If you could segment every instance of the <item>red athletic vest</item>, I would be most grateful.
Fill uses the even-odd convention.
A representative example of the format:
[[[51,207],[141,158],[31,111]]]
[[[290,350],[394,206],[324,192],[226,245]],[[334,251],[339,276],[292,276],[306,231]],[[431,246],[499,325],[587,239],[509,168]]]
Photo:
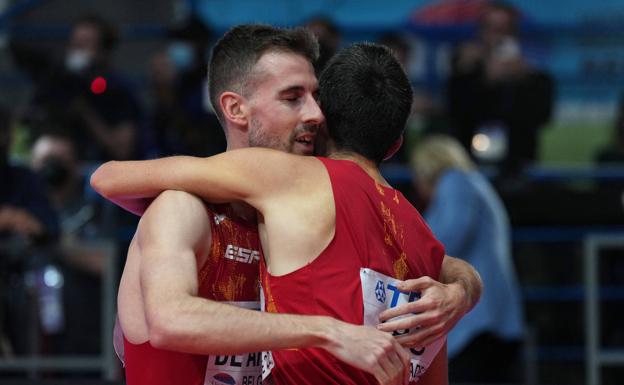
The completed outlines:
[[[236,302],[240,305],[253,305],[258,309],[258,261],[262,258],[256,223],[248,223],[238,220],[231,220],[234,216],[229,205],[207,205],[206,212],[211,217],[212,247],[207,260],[198,272],[199,296],[208,299],[227,302]],[[186,385],[205,384],[233,384],[237,376],[248,375],[253,377],[254,384],[258,381],[260,366],[260,354],[250,353],[251,358],[246,356],[209,356],[181,353],[153,348],[148,342],[138,345],[130,344],[124,337],[124,345],[126,380],[128,385]]]
[[[363,293],[362,274],[368,274],[373,269],[375,280],[380,274],[402,280],[426,276],[438,279],[444,252],[443,246],[436,240],[416,209],[409,203],[399,191],[379,185],[355,163],[350,161],[319,158],[328,171],[333,190],[336,212],[336,226],[334,238],[323,252],[312,262],[296,271],[277,277],[269,275],[262,261],[260,265],[265,308],[268,312],[325,315],[355,324],[363,324],[365,308],[364,297],[387,304],[396,300],[384,281],[380,283],[374,280],[371,293]],[[322,349],[293,349],[272,352],[274,362],[271,374],[276,385],[297,384],[325,384],[346,385],[378,384],[372,376],[341,362]],[[379,290],[374,290],[376,282]]]

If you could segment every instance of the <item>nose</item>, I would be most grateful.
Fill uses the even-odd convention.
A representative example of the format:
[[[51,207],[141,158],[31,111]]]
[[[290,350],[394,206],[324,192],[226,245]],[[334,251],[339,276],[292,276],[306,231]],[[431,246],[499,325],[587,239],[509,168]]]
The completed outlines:
[[[312,95],[309,95],[306,101],[306,104],[304,108],[303,116],[304,124],[309,125],[319,125],[325,122],[325,118],[323,112],[322,112],[318,103]]]

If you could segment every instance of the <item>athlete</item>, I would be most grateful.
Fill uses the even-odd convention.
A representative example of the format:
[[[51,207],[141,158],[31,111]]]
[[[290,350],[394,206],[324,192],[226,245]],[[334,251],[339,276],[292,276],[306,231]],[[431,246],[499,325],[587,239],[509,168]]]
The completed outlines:
[[[401,383],[403,352],[388,335],[366,327],[358,327],[326,317],[302,317],[251,312],[199,298],[197,294],[216,300],[249,300],[245,284],[255,280],[235,269],[241,262],[251,266],[261,258],[256,242],[250,232],[228,226],[237,240],[252,240],[243,244],[215,242],[215,229],[226,221],[243,216],[253,218],[253,214],[239,205],[225,213],[206,212],[201,201],[182,192],[167,192],[154,201],[142,219],[130,251],[119,295],[120,320],[126,337],[126,355],[138,346],[147,348],[147,353],[137,349],[135,364],[145,363],[140,375],[155,363],[144,359],[152,353],[173,354],[153,347],[202,354],[234,354],[261,349],[276,349],[298,347],[319,347],[330,352],[343,361],[372,373],[383,383]],[[287,47],[270,48],[279,38],[273,36],[257,48],[250,63],[232,56],[260,35],[266,38],[275,30],[267,27],[247,26],[236,28],[228,33],[215,48],[210,72],[213,101],[228,134],[229,149],[251,145],[264,145],[305,154],[312,152],[316,126],[324,120],[314,100],[316,85],[309,59]],[[218,364],[228,360],[231,369],[241,367],[241,362],[255,363],[254,357],[225,359],[222,355],[207,357],[206,381],[224,376]],[[222,80],[225,73],[246,68],[250,75],[232,77],[239,80],[214,81],[216,75]],[[205,360],[196,355],[195,378],[201,377]],[[145,202],[130,206],[131,199],[124,199],[124,204],[136,212],[142,212]],[[220,53],[224,59],[221,74],[217,66]],[[168,357],[160,362],[164,368],[172,360]],[[133,361],[127,356],[128,372]],[[223,267],[227,263],[233,264],[229,271]],[[463,288],[455,291],[461,299]],[[218,260],[206,264],[216,256]]]

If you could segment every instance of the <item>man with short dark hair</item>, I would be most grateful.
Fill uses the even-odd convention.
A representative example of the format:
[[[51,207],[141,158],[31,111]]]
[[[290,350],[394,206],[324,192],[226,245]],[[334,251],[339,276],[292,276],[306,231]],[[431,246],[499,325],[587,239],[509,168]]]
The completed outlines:
[[[405,355],[386,340],[369,347],[377,360],[358,361],[355,350],[333,359],[327,352],[309,345],[287,350],[272,349],[276,360],[267,359],[266,367],[277,384],[330,384],[403,383],[410,376],[418,379],[428,367],[429,373],[423,378],[438,384],[446,382],[445,352],[440,353],[447,324],[426,313],[435,305],[426,299],[383,313],[383,309],[394,306],[404,295],[398,290],[417,290],[423,296],[434,284],[431,278],[441,278],[442,265],[452,264],[415,210],[398,191],[390,188],[378,170],[379,163],[399,148],[403,129],[410,110],[412,92],[404,72],[388,50],[380,46],[361,44],[344,51],[331,61],[321,77],[320,103],[327,111],[331,150],[329,158],[300,157],[265,149],[249,149],[233,151],[205,159],[179,157],[143,162],[113,162],[103,166],[92,176],[92,184],[104,195],[127,207],[137,197],[154,196],[167,187],[194,192],[215,202],[243,201],[258,209],[258,221],[266,265],[260,260],[266,311],[281,316],[294,313],[335,317],[349,323],[375,325],[378,319],[413,312],[421,314],[387,322],[379,328],[389,331],[422,327],[417,331],[396,339],[413,348],[411,365],[405,365]],[[219,99],[223,114],[228,120],[245,122],[254,102],[247,104],[244,97],[224,94]],[[310,96],[302,91],[288,93],[282,103],[289,108],[302,109]],[[480,288],[472,288],[468,292],[477,296],[465,298],[459,317],[475,303]],[[455,298],[460,298],[463,290],[456,287]],[[407,284],[396,281],[419,277]],[[367,290],[373,282],[374,293]]]
[[[234,381],[238,383],[258,383],[260,374],[260,350],[306,347],[322,348],[358,367],[376,374],[385,383],[394,384],[403,367],[398,357],[384,369],[367,365],[401,354],[403,349],[390,335],[371,328],[352,325],[328,317],[267,314],[242,308],[258,308],[258,264],[261,254],[253,207],[238,203],[223,205],[206,204],[192,195],[178,191],[168,191],[160,196],[145,210],[146,201],[128,207],[139,214],[145,211],[130,248],[120,285],[118,300],[119,320],[123,334],[123,344],[127,384],[198,384]],[[316,41],[303,29],[288,30],[259,25],[247,25],[233,28],[215,46],[210,66],[211,97],[222,122],[228,142],[228,150],[253,146],[263,146],[304,155],[312,154],[317,126],[325,120],[316,102],[317,82],[312,64],[317,54]],[[373,350],[378,346],[385,346],[383,350]]]

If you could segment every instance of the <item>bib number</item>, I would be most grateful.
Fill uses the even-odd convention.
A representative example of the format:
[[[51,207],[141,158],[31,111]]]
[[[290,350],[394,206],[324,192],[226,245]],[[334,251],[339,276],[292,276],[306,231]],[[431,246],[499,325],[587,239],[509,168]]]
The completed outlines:
[[[260,385],[262,381],[261,369],[262,357],[262,353],[257,352],[253,353],[248,353],[240,355],[209,355],[204,382],[204,385]],[[222,302],[232,305],[254,310],[259,310],[259,302]]]
[[[398,290],[397,286],[401,281],[367,268],[360,268],[360,275],[364,308],[364,325],[375,326],[379,323],[379,314],[385,310],[407,303],[417,301],[420,297],[420,293],[414,292],[402,292]],[[410,382],[416,382],[427,369],[442,347],[445,341],[444,336],[425,347],[413,348],[410,349]],[[406,329],[393,332],[395,336],[407,334],[418,329]],[[403,318],[410,315],[402,315],[391,320]]]

